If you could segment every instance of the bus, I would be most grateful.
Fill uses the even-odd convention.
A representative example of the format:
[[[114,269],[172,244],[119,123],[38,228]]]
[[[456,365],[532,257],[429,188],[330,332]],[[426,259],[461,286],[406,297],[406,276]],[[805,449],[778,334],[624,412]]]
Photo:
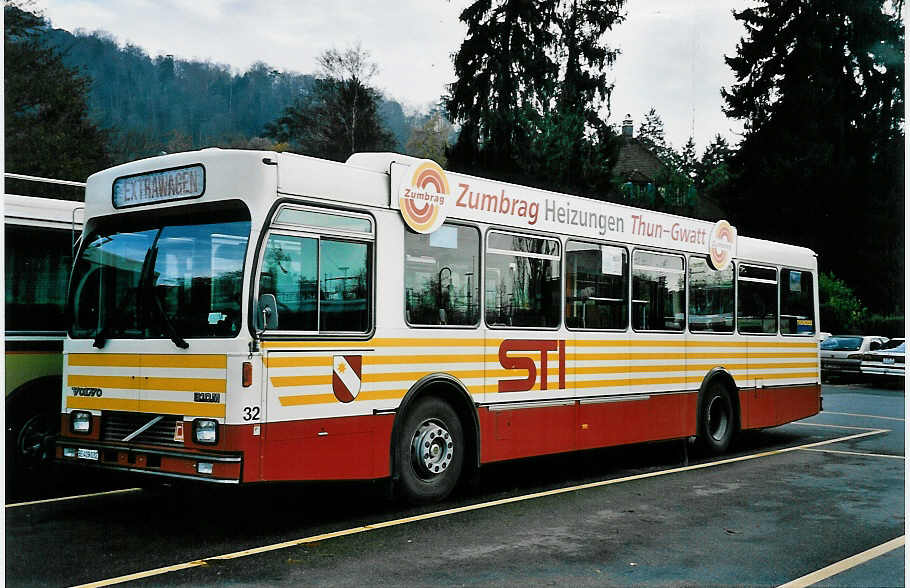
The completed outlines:
[[[695,438],[711,453],[723,453],[738,431],[781,425],[819,413],[817,255],[805,248],[743,237],[727,221],[708,222],[445,171],[432,161],[388,153],[355,153],[344,164],[286,153],[207,149],[144,159],[97,173],[87,180],[85,232],[70,279],[61,420],[55,458],[63,463],[223,484],[277,481],[389,479],[397,493],[414,503],[439,501],[479,466],[506,460],[656,440]]]
[[[67,328],[64,312],[68,279],[76,240],[81,229],[82,202],[4,193],[5,333],[5,402],[7,481],[15,479],[17,470],[37,465],[53,455],[53,445],[47,445],[57,431],[59,423],[63,341]],[[5,173],[6,179],[23,181],[33,185],[72,186],[84,190],[85,183]]]

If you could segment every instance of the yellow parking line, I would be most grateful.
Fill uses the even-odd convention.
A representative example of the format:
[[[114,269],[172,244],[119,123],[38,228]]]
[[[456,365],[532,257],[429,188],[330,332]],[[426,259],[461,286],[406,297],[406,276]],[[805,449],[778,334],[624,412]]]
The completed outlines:
[[[6,504],[5,508],[10,509],[8,508],[27,506],[46,503],[65,501],[80,499],[84,498],[116,494],[133,492],[141,490],[141,488],[126,488],[128,489],[123,489],[85,494],[68,496],[25,502]]]
[[[795,425],[812,426],[816,427],[833,428],[864,431],[881,430],[876,428],[839,425],[817,423],[803,422],[794,422],[789,424]],[[890,428],[889,430],[882,430],[890,433]]]
[[[842,415],[866,418],[870,418],[886,420],[901,421],[905,421],[905,419],[903,418],[874,415],[852,413],[840,412],[836,412],[824,411],[823,415],[824,414]]]
[[[805,449],[805,451],[850,455],[872,457],[879,457],[897,459],[903,460],[906,459],[904,455],[897,455],[881,454],[857,452],[832,450],[828,449]]]
[[[883,429],[875,429],[829,440],[742,456],[730,458],[704,463],[572,486],[460,507],[366,525],[319,535],[311,536],[259,547],[134,573],[81,585],[75,588],[108,586],[190,568],[208,565],[210,561],[235,559],[344,536],[358,534],[383,528],[391,527],[514,503],[589,489],[672,474],[703,469],[787,453],[870,436],[889,432]]]
[[[783,584],[778,588],[802,588],[816,583],[878,557],[905,545],[905,536],[900,536],[890,541],[840,561],[787,583]]]

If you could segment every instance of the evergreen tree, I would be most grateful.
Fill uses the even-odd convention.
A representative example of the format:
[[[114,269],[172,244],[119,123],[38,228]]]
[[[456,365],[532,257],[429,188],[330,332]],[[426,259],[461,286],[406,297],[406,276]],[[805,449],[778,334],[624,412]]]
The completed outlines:
[[[323,53],[318,59],[322,69],[322,76],[316,80],[312,92],[299,99],[275,121],[266,125],[265,135],[278,141],[289,143],[294,151],[309,155],[342,161],[357,151],[387,151],[395,148],[396,142],[393,136],[383,125],[378,113],[381,95],[367,84],[377,71],[377,65],[369,60],[369,54],[358,46],[344,51],[330,50]]]
[[[678,156],[665,138],[664,125],[662,119],[653,106],[649,111],[645,114],[637,132],[636,138],[653,153],[666,165],[672,168],[676,168],[678,164]]]
[[[608,72],[619,52],[606,44],[604,37],[609,30],[624,19],[621,10],[626,0],[564,0],[557,3],[554,21],[556,26],[555,52],[560,58],[562,75],[557,87],[557,96],[544,104],[545,114],[534,144],[537,174],[555,184],[558,189],[602,197],[612,190],[611,173],[617,159],[619,143],[615,133],[602,117],[603,109],[609,117],[609,104],[613,86],[608,79]]]
[[[684,146],[679,158],[679,171],[683,176],[693,182],[695,182],[698,164],[696,149],[694,138],[690,136]]]
[[[737,224],[743,233],[807,245],[820,253],[820,266],[834,271],[854,287],[873,309],[896,310],[903,305],[903,183],[904,37],[900,11],[903,2],[836,0],[821,2],[802,0],[762,0],[757,6],[733,14],[746,25],[746,35],[738,44],[736,56],[726,58],[736,77],[736,84],[722,91],[728,115],[745,121],[745,133],[739,149],[731,160]]]
[[[8,2],[4,6],[5,30],[4,47],[5,169],[10,172],[72,180],[83,180],[89,175],[109,165],[105,133],[89,120],[86,101],[90,83],[75,70],[64,65],[60,55],[46,44],[47,23],[41,16],[22,10]]]
[[[514,175],[529,152],[535,129],[540,121],[542,103],[553,94],[558,68],[548,51],[553,46],[554,36],[553,29],[554,9],[552,3],[539,0],[477,0],[461,13],[460,20],[468,25],[467,36],[453,59],[457,80],[450,86],[444,103],[450,120],[461,125],[459,136],[449,156],[450,166],[457,170],[480,169],[495,175]]]
[[[726,139],[718,133],[706,148],[701,158],[697,163],[695,176],[696,186],[700,194],[717,202],[725,201],[731,179],[729,168],[729,162],[734,151],[729,145]]]

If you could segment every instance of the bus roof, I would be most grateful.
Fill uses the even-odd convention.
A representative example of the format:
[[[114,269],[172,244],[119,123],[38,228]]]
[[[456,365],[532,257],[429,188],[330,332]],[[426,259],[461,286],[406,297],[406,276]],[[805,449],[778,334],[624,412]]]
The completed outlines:
[[[11,224],[71,229],[75,224],[76,229],[82,226],[84,207],[82,202],[9,194],[4,194],[4,223]]]
[[[86,191],[86,217],[143,209],[150,205],[176,206],[195,201],[241,199],[248,203],[254,224],[263,223],[278,198],[289,195],[319,200],[401,210],[402,198],[415,170],[431,165],[434,181],[445,186],[444,217],[516,228],[708,254],[711,235],[719,224],[711,222],[445,171],[431,162],[396,153],[356,153],[345,164],[296,154],[263,151],[224,150],[214,148],[137,160],[95,174],[88,179]],[[815,268],[815,254],[809,249],[736,236],[732,226],[734,237],[732,256],[736,258]],[[165,194],[167,181],[177,185],[174,195]],[[156,192],[155,182],[166,187]],[[152,193],[151,199],[136,195]]]

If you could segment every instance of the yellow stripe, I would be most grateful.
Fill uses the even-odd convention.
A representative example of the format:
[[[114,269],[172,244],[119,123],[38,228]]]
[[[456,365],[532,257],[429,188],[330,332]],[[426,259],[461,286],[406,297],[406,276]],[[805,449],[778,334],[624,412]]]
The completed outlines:
[[[124,354],[69,354],[67,363],[72,366],[123,367],[201,368],[225,369],[227,365],[227,355],[168,355]]]
[[[141,401],[134,399],[81,397],[67,397],[67,408],[94,410],[115,410],[152,413],[174,414],[187,416],[225,418],[225,404],[167,401]]]
[[[312,375],[310,376],[273,376],[269,378],[274,387],[310,386],[315,385],[330,385],[332,382],[332,375]]]
[[[163,390],[184,391],[213,392],[226,393],[226,379],[141,377],[137,376],[103,376],[70,374],[67,378],[67,386],[91,387],[141,390]]]
[[[333,363],[333,356],[325,355],[320,356],[288,357],[277,357],[267,356],[263,357],[263,362],[266,367],[273,368],[304,367],[331,367]]]
[[[477,363],[493,361],[499,362],[498,355],[465,354],[467,355],[407,355],[403,356],[385,355],[369,355],[363,357],[364,365],[387,365],[410,364],[439,363]]]

